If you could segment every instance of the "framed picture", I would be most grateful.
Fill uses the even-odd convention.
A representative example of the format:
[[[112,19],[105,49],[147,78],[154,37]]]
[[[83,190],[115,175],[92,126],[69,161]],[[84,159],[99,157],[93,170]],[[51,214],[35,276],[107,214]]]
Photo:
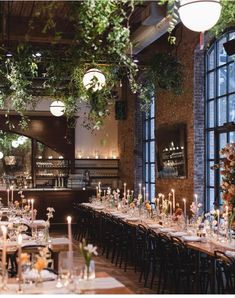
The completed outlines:
[[[157,177],[165,179],[173,178],[178,179],[183,179],[187,177],[187,165],[186,130],[186,124],[182,123],[178,123],[180,124],[175,124],[167,126],[160,126],[157,130],[156,134],[157,140]]]

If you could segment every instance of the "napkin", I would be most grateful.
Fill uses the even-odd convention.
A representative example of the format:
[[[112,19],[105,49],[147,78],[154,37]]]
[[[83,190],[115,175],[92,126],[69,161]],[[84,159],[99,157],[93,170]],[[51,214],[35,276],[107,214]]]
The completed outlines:
[[[180,237],[185,236],[188,234],[185,232],[178,231],[180,232],[170,232],[169,234],[174,237]]]
[[[231,251],[227,250],[226,252],[225,250],[225,255],[227,255],[229,257],[235,258],[235,251]]]
[[[126,217],[126,220],[129,221],[138,221],[140,219],[136,217]]]
[[[194,242],[198,242],[199,241],[200,243],[201,239],[201,238],[197,236],[184,236],[181,238],[185,241]]]
[[[57,277],[57,275],[52,272],[51,272],[47,270],[42,270],[40,274],[43,281],[55,280]],[[38,278],[38,274],[37,270],[33,269],[32,270],[28,270],[23,273],[24,278],[27,280],[34,280]]]

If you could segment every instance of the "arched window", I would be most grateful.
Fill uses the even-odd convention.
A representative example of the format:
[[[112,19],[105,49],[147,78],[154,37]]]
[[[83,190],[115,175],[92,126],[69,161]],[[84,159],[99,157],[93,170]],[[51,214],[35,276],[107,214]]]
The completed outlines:
[[[231,31],[226,33],[214,42],[208,51],[206,57],[206,125],[206,186],[207,210],[212,209],[214,203],[217,207],[221,202],[221,194],[220,190],[221,176],[218,169],[217,171],[211,170],[211,167],[221,159],[221,156],[218,151],[228,143],[235,142],[235,62],[233,57],[226,54],[223,44],[228,41],[235,38],[235,31]]]
[[[144,135],[143,143],[144,147],[143,150],[144,156],[143,155],[144,164],[144,168],[143,166],[144,171],[143,175],[146,188],[146,192],[148,195],[149,200],[152,200],[155,196],[155,157],[156,153],[155,148],[155,103],[154,98],[151,103],[151,106],[149,114],[145,115],[143,128],[144,126],[144,130],[143,137]]]

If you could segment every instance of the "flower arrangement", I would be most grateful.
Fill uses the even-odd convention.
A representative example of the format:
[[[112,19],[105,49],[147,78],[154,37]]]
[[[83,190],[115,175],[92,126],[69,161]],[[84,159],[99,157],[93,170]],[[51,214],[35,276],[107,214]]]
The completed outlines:
[[[220,154],[225,157],[220,163],[215,165],[213,168],[216,169],[220,168],[220,172],[222,176],[222,182],[221,186],[222,194],[222,198],[224,202],[224,207],[228,205],[228,210],[229,222],[230,224],[234,223],[235,219],[235,143],[230,143],[232,144],[228,144],[223,148],[221,149]]]
[[[47,207],[47,211],[48,211],[46,215],[47,215],[46,225],[49,227],[50,225],[50,219],[53,218],[54,215],[53,214],[55,211],[53,207]]]
[[[202,205],[201,203],[197,203],[197,205],[195,202],[192,202],[191,206],[190,204],[190,210],[192,213],[192,214],[197,216],[198,214],[199,209],[203,206]]]
[[[52,262],[50,253],[48,247],[42,247],[44,248],[39,248],[39,253],[40,254],[36,255],[36,261],[34,265],[34,267],[39,273],[44,269],[48,267],[48,264]]]
[[[83,239],[81,243],[80,241],[79,248],[80,250],[82,255],[83,255],[85,261],[86,271],[86,276],[88,280],[89,278],[90,272],[90,268],[91,260],[93,255],[97,256],[98,255],[97,251],[97,247],[92,245],[93,244],[87,244],[85,239]]]

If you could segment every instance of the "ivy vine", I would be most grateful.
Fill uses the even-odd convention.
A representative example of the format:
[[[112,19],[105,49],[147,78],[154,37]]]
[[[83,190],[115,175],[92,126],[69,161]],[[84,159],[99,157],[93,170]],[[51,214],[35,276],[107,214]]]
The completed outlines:
[[[75,119],[79,111],[79,103],[84,103],[90,108],[84,126],[93,129],[99,129],[104,119],[110,112],[110,106],[116,98],[115,89],[121,80],[128,78],[130,88],[133,93],[137,93],[142,103],[143,110],[148,111],[152,96],[158,87],[177,93],[181,89],[182,74],[181,67],[167,55],[158,54],[146,72],[147,79],[144,84],[138,81],[139,67],[133,60],[129,21],[135,7],[139,2],[132,0],[87,0],[82,2],[68,1],[69,9],[69,18],[75,29],[74,39],[70,45],[58,52],[55,46],[43,50],[41,59],[34,56],[33,49],[28,45],[19,45],[10,58],[6,58],[4,52],[0,57],[0,79],[2,83],[0,87],[0,108],[5,110],[7,115],[12,108],[22,117],[20,125],[26,129],[28,120],[25,114],[29,107],[33,109],[40,99],[33,96],[34,79],[43,76],[44,81],[41,87],[45,95],[61,100],[65,105],[65,112],[69,125],[75,125]],[[47,21],[42,29],[43,33],[53,30],[55,36],[54,43],[58,42],[61,37],[61,32],[57,32],[55,15],[52,11],[59,5],[57,1],[49,3],[46,7],[42,6],[41,10],[36,13],[37,17],[43,16]],[[102,89],[94,91],[92,87],[87,90],[83,85],[83,76],[89,68],[97,68],[105,75],[106,83]],[[36,27],[32,20],[30,28]],[[27,33],[25,39],[27,40]]]

